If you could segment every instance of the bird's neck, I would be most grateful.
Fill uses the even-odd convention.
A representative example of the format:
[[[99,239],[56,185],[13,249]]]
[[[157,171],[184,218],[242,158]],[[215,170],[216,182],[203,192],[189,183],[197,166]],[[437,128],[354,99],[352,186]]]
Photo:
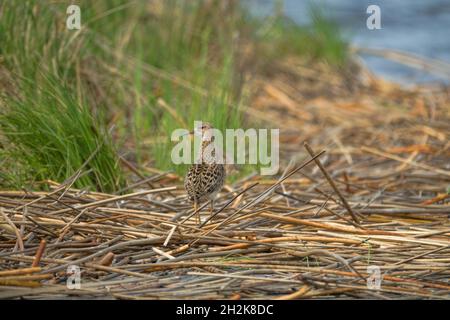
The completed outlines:
[[[214,143],[214,137],[210,138],[203,138],[202,141],[197,159],[198,159],[197,163],[206,164],[216,164],[217,162],[217,157],[216,146]]]

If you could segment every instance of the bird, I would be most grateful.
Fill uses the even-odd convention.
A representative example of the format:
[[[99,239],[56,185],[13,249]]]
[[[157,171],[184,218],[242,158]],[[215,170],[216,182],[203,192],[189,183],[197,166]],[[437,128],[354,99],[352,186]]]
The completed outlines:
[[[200,215],[198,211],[198,205],[203,202],[208,201],[210,202],[210,214],[212,215],[214,208],[214,200],[217,194],[223,187],[226,177],[226,170],[223,161],[219,161],[219,154],[214,147],[214,137],[212,133],[214,128],[209,122],[202,122],[191,134],[197,135],[201,136],[201,145],[197,156],[197,160],[189,169],[185,177],[184,186],[190,201],[193,202],[194,208],[194,212],[197,212],[197,223],[200,224]]]

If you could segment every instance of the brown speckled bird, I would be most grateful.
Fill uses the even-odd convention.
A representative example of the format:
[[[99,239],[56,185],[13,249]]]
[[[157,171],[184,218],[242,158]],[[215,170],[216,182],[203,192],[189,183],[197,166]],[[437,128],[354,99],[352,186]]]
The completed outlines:
[[[193,133],[194,134],[201,136],[201,145],[196,163],[191,166],[185,178],[184,186],[187,192],[189,200],[194,203],[194,211],[198,210],[199,203],[209,200],[210,202],[211,215],[214,208],[214,200],[217,194],[223,187],[226,175],[225,167],[222,160],[220,164],[218,161],[220,154],[213,148],[214,138],[212,131],[213,128],[210,123],[202,122],[201,126],[195,129]],[[197,222],[200,223],[200,214],[197,212]]]

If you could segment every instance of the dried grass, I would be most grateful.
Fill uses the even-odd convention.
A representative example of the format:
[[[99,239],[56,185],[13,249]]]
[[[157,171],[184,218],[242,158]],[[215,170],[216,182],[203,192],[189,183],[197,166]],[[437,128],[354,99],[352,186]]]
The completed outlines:
[[[126,196],[82,191],[71,187],[72,183],[60,184],[49,181],[51,192],[0,191],[0,298],[66,298],[70,297],[136,299],[293,299],[305,298],[450,299],[450,241],[449,205],[450,163],[449,89],[437,87],[405,89],[366,75],[355,87],[348,84],[346,76],[327,75],[321,68],[306,67],[295,61],[288,64],[291,71],[260,79],[248,114],[282,128],[282,157],[286,171],[285,180],[252,175],[227,187],[216,202],[216,214],[207,222],[207,208],[202,211],[203,225],[196,226],[179,177],[169,173],[140,178]],[[68,265],[79,265],[82,271],[81,289],[70,290],[66,286]],[[368,266],[379,266],[383,277],[380,289],[368,289]],[[303,147],[304,140],[309,142],[317,156],[323,166],[322,171]],[[137,190],[151,180],[149,189]]]

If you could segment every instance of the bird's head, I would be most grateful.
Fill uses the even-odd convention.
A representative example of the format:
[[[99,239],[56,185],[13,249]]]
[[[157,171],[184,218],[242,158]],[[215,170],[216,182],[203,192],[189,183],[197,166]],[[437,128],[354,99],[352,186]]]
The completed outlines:
[[[195,129],[187,134],[192,135],[196,135],[202,137],[202,140],[210,139],[212,135],[212,129],[214,129],[212,125],[210,123],[201,121],[198,126],[194,128]]]
[[[213,127],[210,123],[206,122],[201,122],[198,127],[194,129],[195,134],[201,135],[202,137],[206,135],[204,134],[207,134],[209,130],[213,129]]]

